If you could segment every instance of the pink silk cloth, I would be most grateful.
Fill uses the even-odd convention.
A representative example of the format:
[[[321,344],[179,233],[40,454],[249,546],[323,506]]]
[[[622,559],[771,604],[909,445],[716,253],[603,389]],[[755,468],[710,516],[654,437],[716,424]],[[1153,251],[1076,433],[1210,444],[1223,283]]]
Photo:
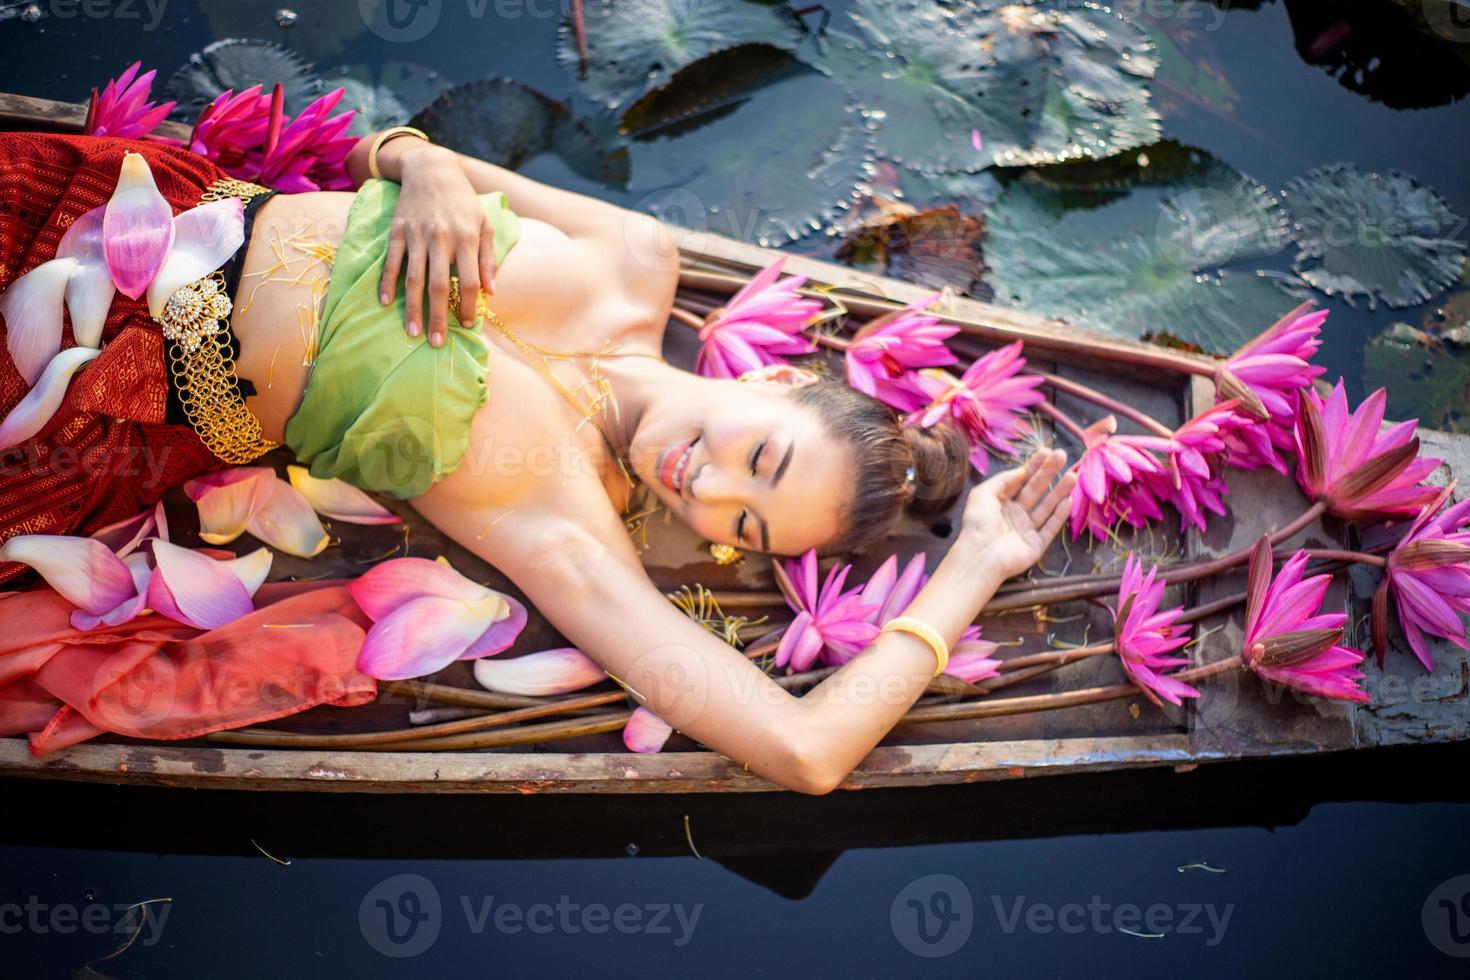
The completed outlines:
[[[150,611],[120,626],[78,631],[69,624],[74,606],[47,585],[0,596],[0,736],[29,735],[31,753],[41,755],[108,732],[149,740],[176,740],[268,721],[324,704],[349,708],[375,699],[376,681],[356,670],[356,661],[370,623],[342,580],[266,583],[255,593],[255,611],[216,630],[199,630]]]

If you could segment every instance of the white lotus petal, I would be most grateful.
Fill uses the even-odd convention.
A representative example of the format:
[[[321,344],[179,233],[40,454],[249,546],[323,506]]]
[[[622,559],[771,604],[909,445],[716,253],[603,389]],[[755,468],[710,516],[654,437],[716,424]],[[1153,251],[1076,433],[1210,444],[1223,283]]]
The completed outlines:
[[[39,381],[0,423],[0,448],[6,448],[20,444],[33,436],[43,428],[61,404],[72,375],[83,365],[100,354],[100,350],[84,347],[73,347],[56,354],[46,366]]]
[[[476,681],[491,691],[532,696],[566,693],[584,688],[607,679],[607,674],[597,663],[575,648],[568,647],[543,651],[512,658],[487,657],[473,661]]]
[[[400,518],[373,499],[366,492],[351,484],[336,478],[324,480],[311,476],[309,470],[303,466],[292,464],[287,467],[290,484],[304,495],[316,513],[334,519],[357,524],[379,524],[398,523]]]
[[[116,291],[107,263],[103,247],[103,220],[105,207],[91,209],[71,224],[58,245],[57,258],[75,258],[78,263],[68,282],[65,293],[67,309],[71,317],[73,336],[79,346],[98,347],[109,308]]]
[[[74,258],[61,258],[45,262],[19,278],[0,294],[0,316],[5,317],[7,349],[18,371],[28,384],[35,385],[43,371],[60,349],[64,311],[63,300],[68,280],[80,263]]]
[[[222,265],[244,242],[242,201],[233,197],[197,206],[173,218],[175,231],[174,242],[160,270],[148,287],[147,294],[150,313],[156,317],[161,315],[168,298],[175,290],[208,274]]]
[[[250,553],[235,559],[222,561],[221,564],[227,568],[238,577],[252,598],[260,586],[267,579],[273,560],[273,554],[267,547],[261,547]]]
[[[106,544],[93,538],[65,535],[32,534],[14,536],[0,546],[0,560],[20,562],[34,568],[56,592],[81,609],[99,615],[109,612],[121,602],[135,594],[132,575],[123,560],[118,558]]]

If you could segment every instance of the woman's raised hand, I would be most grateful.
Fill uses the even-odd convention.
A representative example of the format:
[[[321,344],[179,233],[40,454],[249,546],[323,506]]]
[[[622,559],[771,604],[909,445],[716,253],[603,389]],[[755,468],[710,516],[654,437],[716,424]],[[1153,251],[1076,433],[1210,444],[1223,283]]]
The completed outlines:
[[[1066,463],[1066,453],[1059,450],[1042,450],[1031,455],[1022,466],[997,474],[971,490],[964,506],[961,536],[983,551],[1004,577],[1020,574],[1039,561],[1068,517],[1070,496],[1077,477],[1070,471],[1057,479]]]
[[[474,324],[480,287],[492,292],[495,270],[493,227],[476,192],[463,171],[456,154],[441,146],[416,146],[402,158],[401,191],[395,206],[379,298],[385,304],[393,302],[400,274],[404,272],[405,324],[409,336],[418,336],[427,318],[429,342],[436,347],[445,343],[451,264],[458,276],[460,289],[459,320],[464,325]],[[424,303],[427,285],[427,313]]]

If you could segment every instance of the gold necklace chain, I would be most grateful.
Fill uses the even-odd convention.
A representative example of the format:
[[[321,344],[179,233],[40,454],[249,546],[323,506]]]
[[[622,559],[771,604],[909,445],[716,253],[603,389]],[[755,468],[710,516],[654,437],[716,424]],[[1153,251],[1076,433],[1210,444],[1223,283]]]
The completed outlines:
[[[597,371],[597,360],[604,357],[638,356],[662,358],[655,354],[637,351],[555,351],[543,348],[516,335],[494,311],[489,308],[483,289],[477,299],[477,313],[493,324],[499,332],[514,344],[523,356],[584,419],[591,422],[598,429],[611,456],[626,480],[631,491],[638,482],[614,448],[613,442],[606,429],[596,417],[604,412],[606,404],[611,403],[616,414],[618,407],[610,385]],[[564,386],[546,363],[547,357],[558,359],[592,358],[590,383],[598,392],[590,406],[582,407],[575,395]],[[458,278],[452,276],[449,303],[451,309],[458,309]]]

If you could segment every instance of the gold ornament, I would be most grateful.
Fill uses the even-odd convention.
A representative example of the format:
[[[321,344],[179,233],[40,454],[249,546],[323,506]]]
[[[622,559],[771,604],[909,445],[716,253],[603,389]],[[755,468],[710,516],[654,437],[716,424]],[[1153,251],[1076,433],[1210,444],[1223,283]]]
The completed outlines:
[[[711,543],[708,549],[712,557],[718,565],[724,566],[736,563],[742,559],[743,553],[738,549],[730,545],[722,543]]]

